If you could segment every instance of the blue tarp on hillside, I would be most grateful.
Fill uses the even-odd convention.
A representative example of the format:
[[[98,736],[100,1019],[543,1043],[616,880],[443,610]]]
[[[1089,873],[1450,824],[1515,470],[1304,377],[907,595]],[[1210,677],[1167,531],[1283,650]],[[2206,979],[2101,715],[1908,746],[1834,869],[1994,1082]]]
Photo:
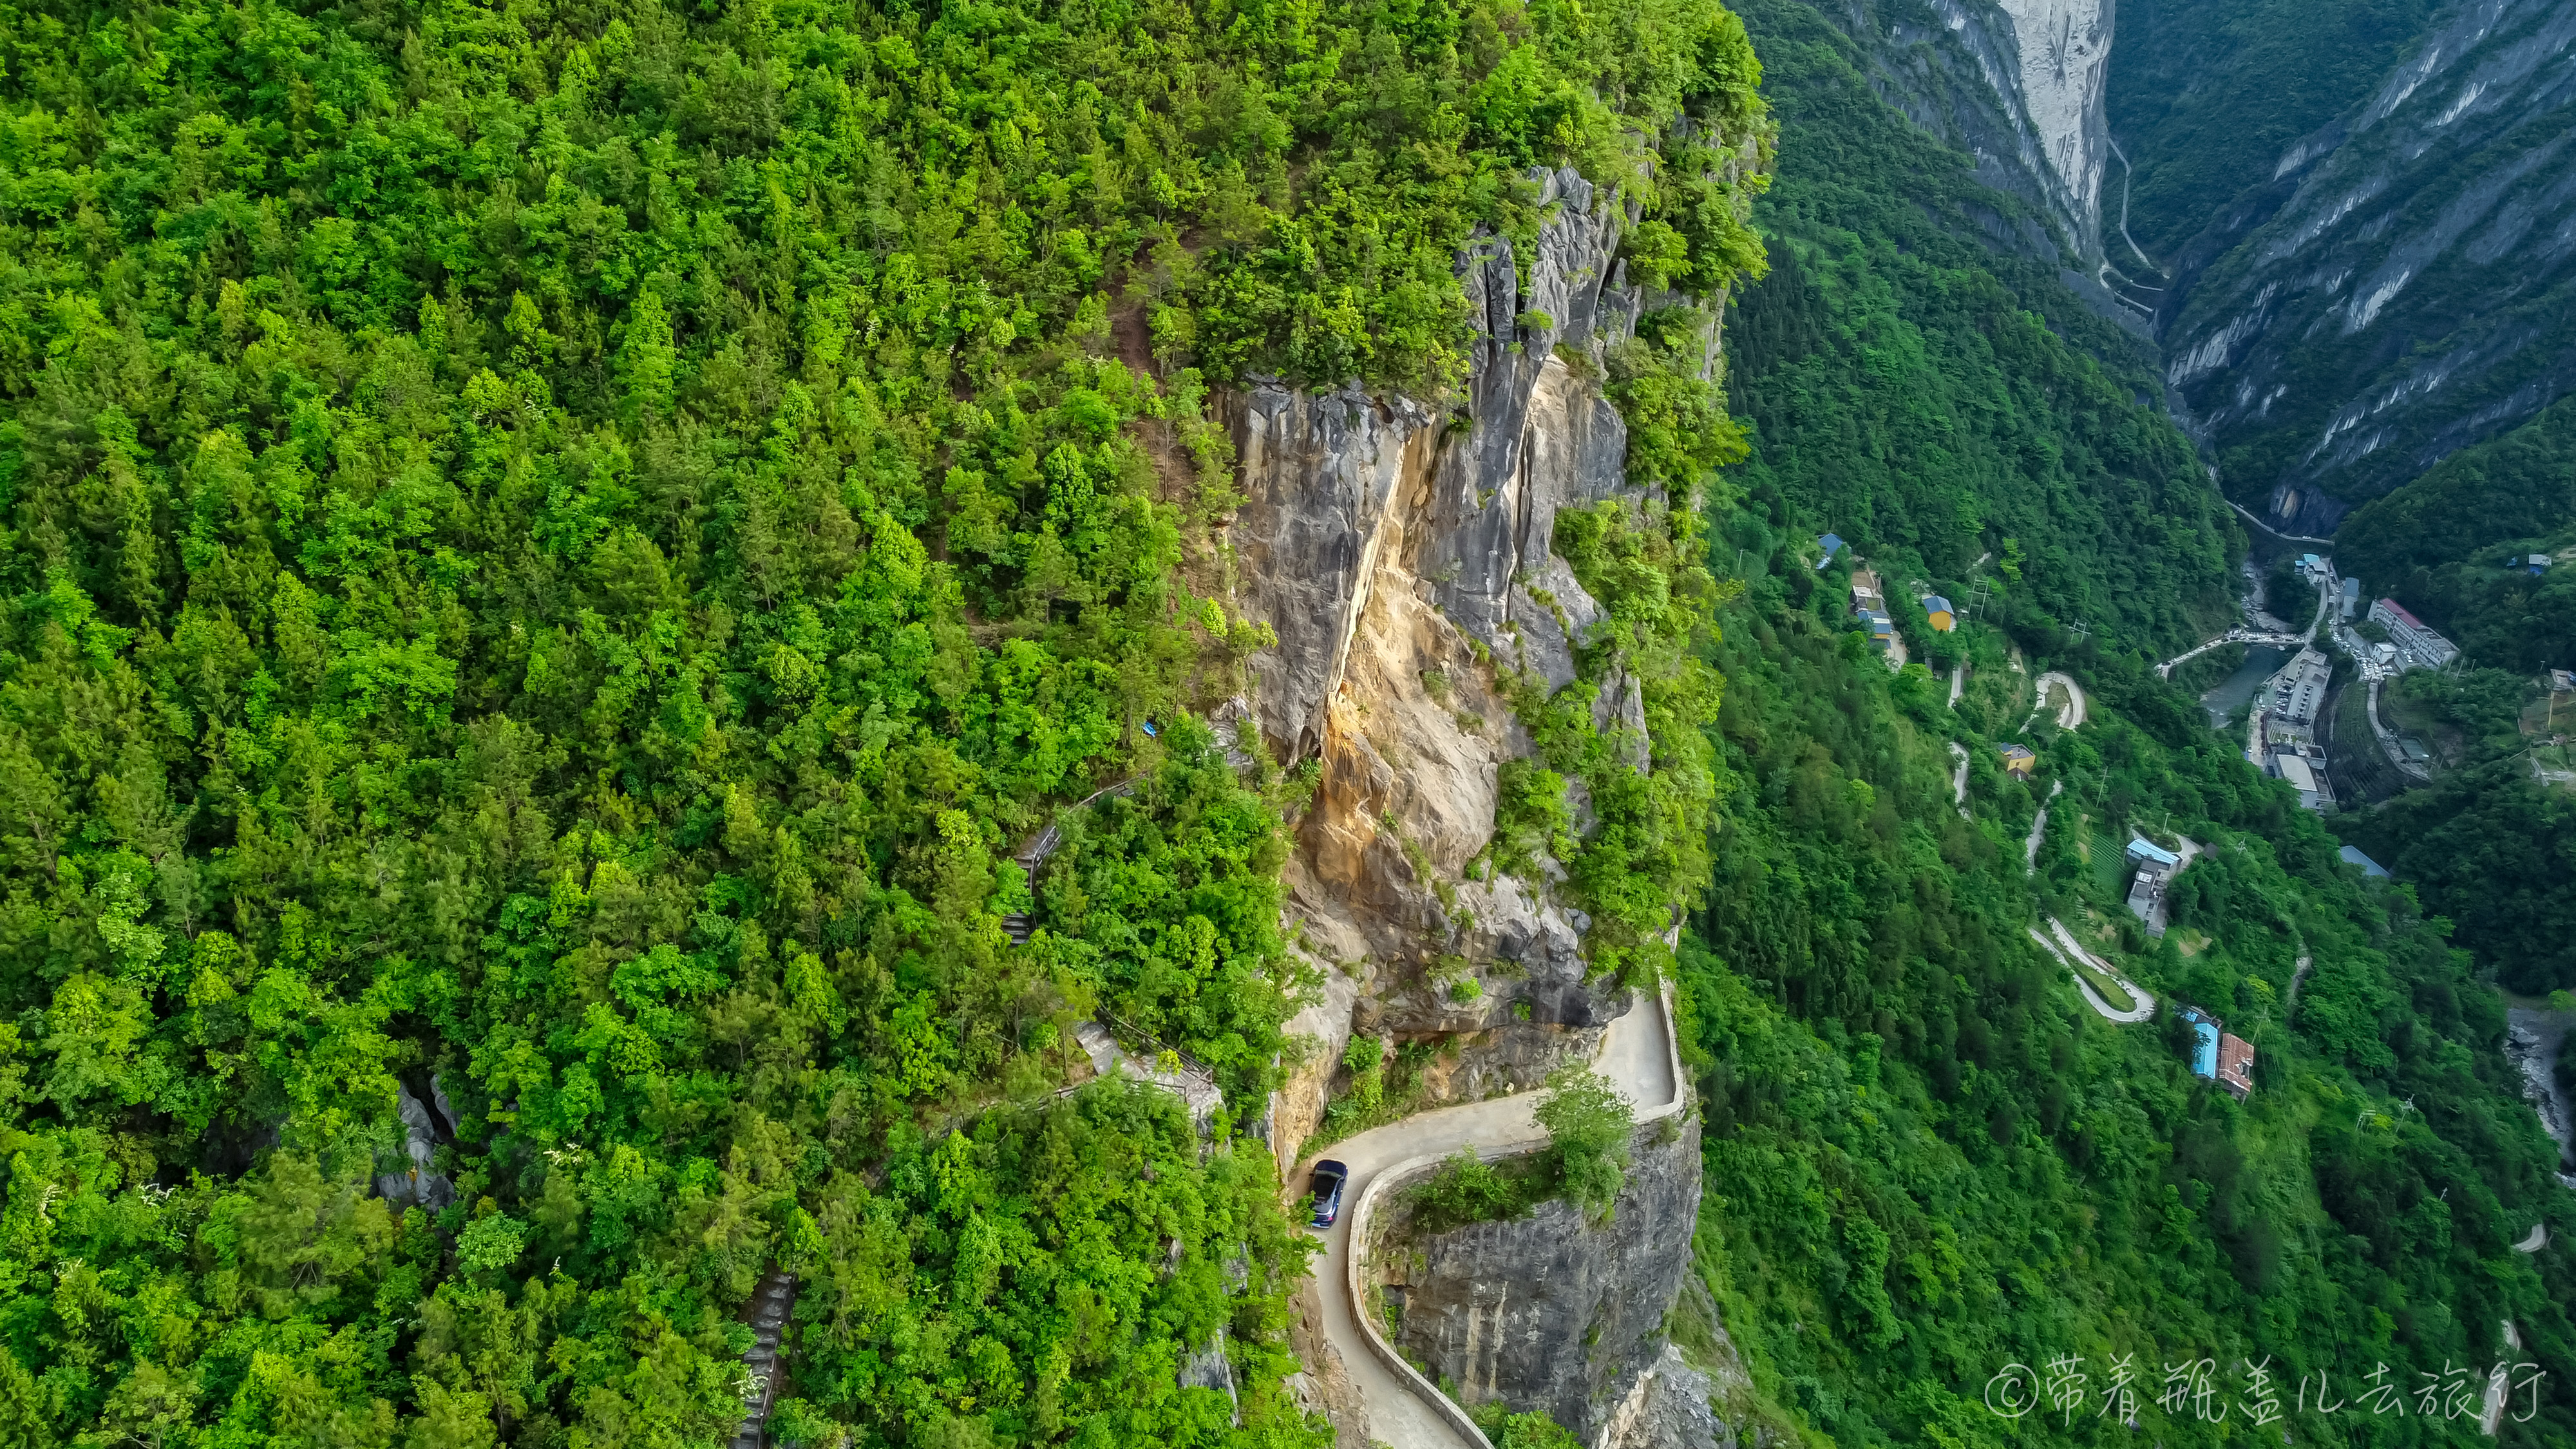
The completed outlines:
[[[2339,849],[2339,856],[2343,860],[2361,867],[2368,878],[2388,879],[2389,872],[2357,848],[2346,844]]]

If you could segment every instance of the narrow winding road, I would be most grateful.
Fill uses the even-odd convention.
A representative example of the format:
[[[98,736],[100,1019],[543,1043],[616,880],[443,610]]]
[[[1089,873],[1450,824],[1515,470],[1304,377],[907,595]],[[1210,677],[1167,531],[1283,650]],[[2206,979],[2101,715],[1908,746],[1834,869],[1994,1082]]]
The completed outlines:
[[[2429,783],[2431,776],[2429,770],[2405,759],[2397,734],[2382,721],[2379,708],[2384,679],[2370,680],[2366,711],[2368,723],[2383,754],[2390,764],[2408,778],[2420,783]]]
[[[1966,800],[1970,756],[1965,747],[1953,741],[1948,747],[1957,761],[1953,777],[1954,803],[1963,819],[1972,819]]]
[[[2097,1014],[2114,1023],[2131,1024],[2146,1021],[2154,1015],[2155,1004],[2153,996],[2081,946],[2071,932],[2056,917],[2047,917],[2047,924],[2058,940],[2053,941],[2036,927],[2028,928],[2030,937],[2068,969],[2084,999]],[[2130,994],[2134,1004],[2126,1010],[2116,1008],[2104,998],[2080,970],[2076,970],[2070,957],[2081,959],[2113,980]]]
[[[1327,1252],[1315,1271],[1325,1333],[1365,1406],[1370,1440],[1399,1449],[1492,1449],[1463,1410],[1399,1357],[1380,1329],[1359,1313],[1363,1275],[1352,1251],[1380,1194],[1423,1177],[1463,1146],[1491,1161],[1537,1150],[1548,1144],[1548,1133],[1533,1116],[1541,1094],[1534,1092],[1431,1110],[1345,1139],[1313,1154],[1335,1158],[1350,1169],[1343,1214],[1323,1235]],[[1641,1124],[1678,1113],[1688,1104],[1667,995],[1641,997],[1606,1030],[1593,1067],[1631,1101]],[[1291,1191],[1303,1193],[1312,1156],[1291,1176]]]
[[[2035,869],[2036,852],[2042,843],[2049,813],[2049,804],[2045,803],[2037,812],[2025,842],[2026,868]],[[2053,801],[2063,789],[2063,779],[2053,782],[2048,798],[2049,803]]]
[[[2082,727],[2087,719],[2087,699],[2081,687],[2070,675],[2053,671],[2041,675],[2037,683],[2037,697],[2033,711],[2034,717],[2047,708],[2048,691],[2052,686],[2063,687],[2068,701],[2055,712],[2055,719],[2060,729],[2073,730]]]

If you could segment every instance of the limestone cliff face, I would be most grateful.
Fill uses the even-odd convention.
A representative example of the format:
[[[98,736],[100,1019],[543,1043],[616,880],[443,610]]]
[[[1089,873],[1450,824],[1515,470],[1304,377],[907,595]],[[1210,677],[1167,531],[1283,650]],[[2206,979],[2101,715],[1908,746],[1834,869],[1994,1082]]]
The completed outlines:
[[[2024,199],[2055,224],[2048,229],[1988,217],[1992,241],[2068,268],[2067,281],[2109,311],[2118,306],[2093,277],[2100,262],[2105,167],[2113,156],[2103,107],[2115,15],[2112,0],[1931,0],[1925,9],[1910,14],[1878,5],[1817,6],[1820,15],[1845,28],[1862,53],[1875,90],[1917,125],[1975,158],[1978,182]]]
[[[1494,836],[1501,766],[1536,749],[1502,692],[1508,677],[1593,691],[1593,721],[1640,771],[1651,766],[1642,690],[1626,674],[1578,668],[1606,613],[1554,549],[1559,515],[1612,498],[1647,499],[1626,480],[1627,429],[1596,383],[1644,310],[1677,301],[1626,283],[1615,257],[1632,213],[1569,169],[1539,176],[1544,221],[1532,245],[1480,238],[1456,259],[1475,329],[1465,387],[1446,403],[1255,384],[1223,400],[1246,500],[1225,533],[1231,612],[1270,624],[1279,643],[1253,658],[1246,705],[1275,757],[1317,771],[1286,871],[1292,926],[1325,985],[1287,1028],[1305,1049],[1270,1106],[1270,1142],[1286,1170],[1323,1118],[1338,1064],[1354,1037],[1442,1046],[1412,1080],[1427,1101],[1477,1098],[1533,1088],[1561,1061],[1590,1057],[1628,993],[1591,977],[1583,943],[1592,922],[1562,896],[1552,868],[1531,879],[1472,867]],[[1428,1267],[1422,1332],[1442,1335],[1426,1352],[1482,1397],[1547,1408],[1594,1439],[1619,1414],[1622,1449],[1716,1449],[1691,1433],[1708,1400],[1686,1365],[1658,1376],[1664,1317],[1686,1275],[1698,1196],[1697,1129],[1669,1141],[1647,1144],[1614,1220],[1587,1227],[1562,1207],[1442,1243]],[[1346,1445],[1365,1444],[1369,1426],[1307,1303],[1300,1306],[1301,1401],[1330,1412]],[[1708,309],[1701,357],[1714,376],[1723,304]]]
[[[1293,1025],[1316,1045],[1274,1107],[1274,1143],[1288,1161],[1320,1115],[1324,1088],[1351,1030],[1408,1040],[1437,1035],[1464,1041],[1432,1083],[1436,1094],[1473,1096],[1531,1086],[1568,1053],[1588,1052],[1623,997],[1588,981],[1580,940],[1590,922],[1555,899],[1550,882],[1466,874],[1493,835],[1499,766],[1534,749],[1500,692],[1498,669],[1527,669],[1558,689],[1576,681],[1576,651],[1603,613],[1551,548],[1558,511],[1625,494],[1626,427],[1592,381],[1650,298],[1622,281],[1614,256],[1627,211],[1569,168],[1539,178],[1548,216],[1526,258],[1504,239],[1481,239],[1458,258],[1476,329],[1467,387],[1448,411],[1351,389],[1325,395],[1260,383],[1226,400],[1246,502],[1228,528],[1234,610],[1272,626],[1280,642],[1253,659],[1252,714],[1276,757],[1317,762],[1321,773],[1286,876],[1308,951],[1350,973],[1318,1018]],[[1634,758],[1645,760],[1641,699],[1614,677],[1599,702],[1604,725],[1629,728]],[[1475,993],[1452,989],[1462,960],[1480,984]],[[1453,963],[1438,982],[1425,969],[1442,959]]]
[[[2033,139],[2056,182],[2079,237],[2098,249],[2102,218],[2101,196],[2109,149],[2104,100],[2112,38],[2112,7],[2108,0],[2000,0],[2017,45],[2019,98]]]
[[[1690,1274],[1689,1244],[1700,1197],[1699,1133],[1695,1118],[1685,1118],[1667,1140],[1656,1127],[1642,1130],[1626,1184],[1609,1219],[1596,1223],[1562,1200],[1541,1205],[1525,1218],[1411,1237],[1403,1213],[1390,1213],[1374,1262],[1382,1265],[1385,1293],[1403,1304],[1397,1346],[1471,1406],[1501,1399],[1517,1412],[1544,1411],[1589,1442],[1666,1442],[1672,1435],[1641,1432],[1640,1415],[1680,1413],[1680,1406],[1648,1402],[1658,1396],[1698,1394],[1701,1415],[1706,1413],[1707,1389],[1676,1371],[1660,1390],[1644,1383],[1665,1357],[1665,1323]]]

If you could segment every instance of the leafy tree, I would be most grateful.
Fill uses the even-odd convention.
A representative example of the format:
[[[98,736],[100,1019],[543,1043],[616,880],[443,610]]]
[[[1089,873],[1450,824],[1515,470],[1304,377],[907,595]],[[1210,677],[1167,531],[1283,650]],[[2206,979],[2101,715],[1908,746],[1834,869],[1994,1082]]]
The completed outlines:
[[[1311,1445],[1320,1433],[1286,1393],[1285,1297],[1305,1250],[1280,1219],[1267,1154],[1230,1130],[1274,1083],[1296,972],[1277,923],[1293,785],[1262,759],[1239,771],[1204,716],[1239,690],[1262,627],[1227,613],[1221,523],[1238,505],[1218,393],[1252,373],[1452,399],[1474,337],[1455,258],[1476,236],[1533,237],[1532,167],[1572,166],[1629,201],[1677,307],[1623,355],[1615,388],[1652,442],[1639,468],[1683,504],[1736,441],[1684,346],[1685,315],[1761,264],[1742,204],[1760,181],[1761,75],[1740,24],[1714,0],[1601,7],[1120,4],[509,8],[0,0],[0,1083],[0,1433],[28,1440],[531,1447],[713,1443],[741,1422],[745,1298],[773,1266],[807,1282],[789,1337],[794,1435],[808,1443]],[[1617,950],[1649,954],[1705,835],[1704,772],[1681,769],[1612,798],[1585,886]],[[1684,587],[1631,589],[1625,649],[1656,723],[1693,717],[1687,506],[1618,532],[1603,567],[1676,559]],[[1206,1145],[1174,1111],[1109,1082],[1062,1100],[1086,1019],[1205,1062],[1234,1104]],[[1225,1329],[1241,1401],[1177,1386],[1173,1367]],[[455,1200],[434,1210],[377,1194],[416,1167],[411,1118]],[[1063,842],[1031,880],[1016,859],[1050,824]]]
[[[1548,1131],[1565,1197],[1595,1217],[1606,1217],[1615,1207],[1629,1161],[1635,1117],[1627,1100],[1605,1079],[1582,1063],[1571,1063],[1552,1072],[1534,1115]]]

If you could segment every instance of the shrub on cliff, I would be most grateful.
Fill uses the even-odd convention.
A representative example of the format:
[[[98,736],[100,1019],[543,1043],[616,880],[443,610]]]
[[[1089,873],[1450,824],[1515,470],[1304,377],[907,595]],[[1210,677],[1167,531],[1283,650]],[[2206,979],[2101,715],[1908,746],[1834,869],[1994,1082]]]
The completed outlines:
[[[1634,1119],[1630,1105],[1607,1080],[1582,1063],[1569,1063],[1549,1075],[1546,1094],[1536,1109],[1537,1120],[1550,1131],[1551,1149],[1563,1195],[1593,1217],[1607,1217],[1615,1206],[1629,1162]]]

